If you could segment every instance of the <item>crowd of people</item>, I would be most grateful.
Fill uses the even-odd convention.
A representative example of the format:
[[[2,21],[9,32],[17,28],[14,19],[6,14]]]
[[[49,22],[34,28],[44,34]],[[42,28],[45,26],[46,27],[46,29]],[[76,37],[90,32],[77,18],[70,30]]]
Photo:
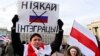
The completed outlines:
[[[57,22],[59,27],[59,32],[56,34],[55,39],[51,44],[47,45],[41,45],[42,40],[42,36],[40,34],[36,33],[33,34],[30,38],[30,40],[28,44],[25,44],[23,45],[20,40],[20,33],[16,33],[15,29],[16,31],[15,26],[16,28],[16,22],[17,22],[19,18],[18,19],[18,15],[15,15],[13,19],[12,18],[13,25],[11,33],[12,39],[12,43],[14,51],[14,53],[15,53],[20,56],[50,56],[55,53],[59,52],[60,54],[60,48],[63,37],[63,29],[62,28],[64,23],[63,23],[59,18]],[[65,45],[62,45],[63,48],[61,48],[66,50],[63,52],[63,56],[65,55],[66,56],[81,56],[81,53],[78,47],[73,46],[69,47],[66,48],[66,44],[64,48],[64,46]]]
[[[33,34],[30,38],[30,40],[28,44],[22,43],[21,42],[20,37],[20,33],[16,33],[16,22],[18,22],[18,15],[15,15],[13,19],[12,20],[13,25],[11,29],[11,39],[12,39],[10,43],[5,46],[1,46],[0,47],[2,47],[1,56],[53,56],[55,53],[56,55],[55,56],[62,56],[60,55],[65,56],[82,56],[81,50],[77,47],[75,46],[69,46],[68,44],[64,45],[61,45],[61,42],[62,44],[63,34],[63,29],[62,28],[64,23],[63,23],[59,18],[57,22],[59,27],[59,31],[56,35],[54,40],[51,44],[47,45],[41,44],[42,42],[42,36],[40,34],[36,33]],[[60,51],[63,49],[63,52]],[[62,46],[61,50],[60,48]]]
[[[44,44],[40,44],[44,41],[42,41],[42,37],[39,33],[35,33],[30,37],[30,41],[26,44],[25,42],[22,43],[20,39],[20,33],[16,33],[16,22],[18,22],[18,15],[15,15],[13,19],[12,20],[13,25],[11,29],[11,42],[6,45],[0,45],[1,48],[0,49],[3,49],[1,50],[3,51],[0,50],[1,53],[2,51],[1,55],[0,53],[0,56],[86,56],[84,55],[83,55],[81,51],[78,47],[74,46],[69,46],[71,45],[65,44],[63,46],[62,42],[63,36],[63,30],[62,28],[64,24],[59,18],[57,22],[59,27],[59,31],[56,35],[54,41],[50,44],[46,45]],[[63,48],[60,48],[61,47]]]
[[[81,50],[78,47],[75,46],[69,46],[67,43],[66,45],[61,45],[63,47],[59,51],[55,51],[54,53],[53,52],[51,56],[85,56],[81,53]],[[12,45],[12,42],[10,42],[7,46],[5,46],[5,49],[3,48],[4,46],[2,46],[3,50],[1,51],[1,49],[0,49],[1,53],[0,56],[20,56],[18,53],[14,53],[14,50]],[[31,56],[30,54],[29,56]],[[45,54],[44,56],[46,56]],[[43,46],[40,46],[43,47]],[[4,51],[2,52],[2,51]],[[23,44],[23,43],[22,43]],[[0,46],[1,47],[1,46]],[[20,50],[19,50],[20,51]],[[63,51],[62,50],[63,50]],[[33,55],[34,56],[34,55]]]
[[[34,33],[30,38],[30,40],[28,44],[22,43],[20,39],[20,33],[16,33],[16,22],[18,22],[18,15],[17,16],[16,14],[12,20],[13,25],[11,29],[11,42],[4,46],[1,46],[0,47],[2,47],[1,56],[52,56],[56,53],[59,53],[59,55],[55,55],[58,56],[60,55],[61,56],[60,54],[62,54],[62,56],[73,56],[73,55],[77,56],[78,55],[79,56],[81,54],[77,54],[81,51],[79,49],[75,47],[76,48],[74,48],[74,46],[69,48],[68,46],[66,49],[66,45],[61,45],[63,37],[63,29],[62,28],[64,23],[63,23],[59,18],[57,22],[59,27],[59,31],[56,35],[54,41],[50,44],[49,45],[41,44],[42,42],[42,36],[38,33]],[[61,50],[61,49],[64,49],[62,53]],[[76,49],[74,51],[73,53],[73,49],[74,49]],[[62,47],[62,48],[59,47],[63,46]]]

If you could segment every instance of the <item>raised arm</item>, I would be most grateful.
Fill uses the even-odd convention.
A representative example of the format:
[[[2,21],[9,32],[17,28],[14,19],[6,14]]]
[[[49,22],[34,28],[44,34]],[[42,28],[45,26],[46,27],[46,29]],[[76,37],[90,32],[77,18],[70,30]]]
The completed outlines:
[[[52,51],[51,53],[52,55],[55,51],[59,51],[62,40],[63,36],[63,28],[62,30],[63,23],[59,18],[58,21],[59,30],[58,34],[56,34],[55,40],[51,43],[51,47]]]
[[[18,15],[15,15],[12,20],[13,26],[11,29],[11,33],[12,43],[14,51],[14,53],[18,54],[19,56],[23,56],[23,51],[24,47],[21,43],[20,38],[20,33],[16,33],[16,23],[18,20]]]

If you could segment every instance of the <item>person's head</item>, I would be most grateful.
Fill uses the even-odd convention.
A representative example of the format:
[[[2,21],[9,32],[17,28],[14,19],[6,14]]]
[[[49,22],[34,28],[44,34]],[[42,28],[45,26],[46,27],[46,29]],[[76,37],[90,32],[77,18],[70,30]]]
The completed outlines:
[[[42,40],[42,38],[40,34],[36,33],[35,33],[31,36],[30,41],[30,42],[34,47],[39,48],[41,44]]]
[[[24,41],[22,41],[22,44],[26,44],[26,42]]]
[[[80,49],[79,48],[75,46],[72,46],[68,48],[67,51],[67,55],[70,56],[80,56],[81,54]]]

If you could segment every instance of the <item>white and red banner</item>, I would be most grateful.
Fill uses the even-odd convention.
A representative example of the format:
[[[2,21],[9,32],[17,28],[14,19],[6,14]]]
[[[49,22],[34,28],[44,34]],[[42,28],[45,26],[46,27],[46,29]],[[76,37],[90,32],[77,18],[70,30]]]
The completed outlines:
[[[3,40],[5,42],[10,42],[11,40],[7,37],[9,36],[2,35],[1,37],[0,35],[0,40]]]
[[[72,46],[76,46],[80,48],[81,52],[86,56],[100,56],[99,52],[100,54],[98,47],[97,41],[95,36],[87,29],[85,28],[75,21],[74,22],[71,30],[70,37],[68,37],[67,43]]]

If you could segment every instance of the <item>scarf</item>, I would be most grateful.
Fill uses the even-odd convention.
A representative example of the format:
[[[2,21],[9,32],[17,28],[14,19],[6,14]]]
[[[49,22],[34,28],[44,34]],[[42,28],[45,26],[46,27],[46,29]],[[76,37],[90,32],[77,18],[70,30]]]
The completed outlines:
[[[35,49],[34,51],[31,45],[32,44],[28,44],[28,56],[37,56],[35,52]]]
[[[31,44],[28,44],[28,55],[26,56],[37,56],[37,54],[35,53],[37,53],[35,49],[36,48],[33,48]],[[39,48],[44,49],[44,44],[41,44]]]

